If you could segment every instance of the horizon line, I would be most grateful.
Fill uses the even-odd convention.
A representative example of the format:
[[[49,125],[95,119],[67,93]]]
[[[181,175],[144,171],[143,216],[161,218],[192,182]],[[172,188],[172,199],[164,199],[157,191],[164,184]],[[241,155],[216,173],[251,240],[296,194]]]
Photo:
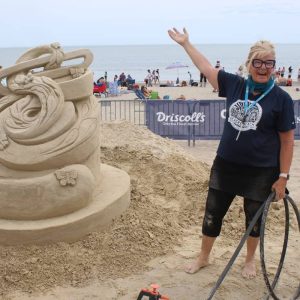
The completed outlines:
[[[127,46],[135,46],[139,47],[144,46],[178,46],[180,45],[173,43],[175,44],[166,43],[168,44],[80,44],[75,45],[66,44],[61,46],[64,47],[83,47],[81,46],[88,47],[111,47],[116,46],[114,47]],[[209,43],[195,43],[193,44],[197,46],[202,45],[250,45],[253,43],[251,42],[245,42],[241,43],[237,42],[228,43],[213,42]],[[38,47],[42,45],[48,45],[46,44],[38,44],[40,45],[33,46],[28,45],[12,46],[0,46],[0,49],[17,48],[27,48]],[[272,42],[273,44],[278,45],[300,45],[300,43],[298,42]]]

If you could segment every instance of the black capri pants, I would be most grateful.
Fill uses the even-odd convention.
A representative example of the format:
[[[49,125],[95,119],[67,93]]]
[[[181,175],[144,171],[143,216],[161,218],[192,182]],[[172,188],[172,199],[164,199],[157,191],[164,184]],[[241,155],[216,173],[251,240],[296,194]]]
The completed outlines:
[[[216,237],[220,234],[224,216],[225,216],[232,202],[236,195],[234,194],[211,188],[209,188],[207,198],[205,211],[205,215],[203,220],[202,231],[203,234],[210,237]],[[258,201],[252,200],[244,197],[245,226],[246,228],[248,227],[256,213],[259,209],[263,203]],[[251,237],[259,237],[260,233],[261,221],[262,217],[261,215],[252,230],[250,234]]]

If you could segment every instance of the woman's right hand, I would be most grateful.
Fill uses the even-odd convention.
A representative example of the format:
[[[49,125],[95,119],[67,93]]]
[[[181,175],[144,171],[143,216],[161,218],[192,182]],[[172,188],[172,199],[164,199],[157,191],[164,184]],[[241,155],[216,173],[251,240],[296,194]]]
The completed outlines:
[[[175,28],[172,29],[174,30],[168,30],[168,33],[171,38],[176,42],[182,46],[184,46],[189,40],[189,36],[187,31],[184,27],[183,29],[183,33],[181,33]]]

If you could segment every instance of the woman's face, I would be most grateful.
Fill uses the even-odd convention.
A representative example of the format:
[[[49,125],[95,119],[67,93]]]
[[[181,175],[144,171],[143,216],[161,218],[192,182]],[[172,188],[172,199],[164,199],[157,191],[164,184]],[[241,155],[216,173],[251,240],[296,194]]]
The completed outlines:
[[[249,71],[251,75],[253,80],[258,83],[264,83],[268,82],[271,76],[274,71],[275,65],[275,57],[271,54],[269,54],[264,56],[258,57],[256,57],[253,59],[249,69]]]

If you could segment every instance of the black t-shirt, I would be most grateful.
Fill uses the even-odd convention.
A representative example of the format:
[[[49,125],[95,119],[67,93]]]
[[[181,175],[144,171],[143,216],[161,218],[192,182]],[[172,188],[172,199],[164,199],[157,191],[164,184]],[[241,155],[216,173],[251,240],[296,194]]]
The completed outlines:
[[[227,98],[226,105],[226,119],[222,136],[217,152],[217,154],[225,160],[240,164],[258,167],[275,167],[279,165],[279,160],[280,142],[278,132],[284,132],[295,128],[294,105],[290,95],[275,85],[271,91],[254,106],[249,110],[246,120],[242,123],[244,115],[244,100],[245,96],[246,80],[237,75],[228,73],[221,70],[218,74],[219,96]],[[255,96],[249,94],[250,103],[254,102],[261,95]],[[238,141],[236,138],[242,126]]]

